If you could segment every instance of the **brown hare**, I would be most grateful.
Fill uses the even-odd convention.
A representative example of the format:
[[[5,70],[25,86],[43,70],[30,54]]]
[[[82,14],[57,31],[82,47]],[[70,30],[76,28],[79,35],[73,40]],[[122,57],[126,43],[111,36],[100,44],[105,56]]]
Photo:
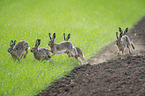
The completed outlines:
[[[41,40],[39,39],[37,39],[35,45],[36,46],[32,48],[31,51],[34,55],[35,59],[40,60],[49,60],[51,58],[50,51],[47,49],[42,47],[40,48],[37,47],[40,45]]]
[[[118,47],[118,55],[120,50],[121,52],[122,50],[122,56],[123,54],[123,53],[126,49],[127,47],[129,50],[129,54],[133,54],[132,53],[130,49],[130,47],[131,45],[133,49],[135,49],[134,44],[130,42],[130,40],[128,36],[125,34],[128,32],[128,28],[125,29],[124,34],[121,28],[119,27],[120,36],[119,36],[117,31],[116,33],[116,38],[117,36],[116,44]]]
[[[70,52],[74,57],[76,53],[73,51],[75,50],[74,47],[71,42],[67,41],[64,41],[60,43],[55,43],[54,40],[56,36],[56,33],[53,34],[53,37],[51,37],[51,33],[49,33],[50,41],[49,39],[48,46],[49,46],[52,53],[52,56],[57,54],[61,54],[65,52]]]
[[[82,61],[78,58],[80,57],[83,61],[85,61],[84,56],[81,49],[79,47],[75,47],[75,50],[73,51],[77,51],[75,53],[77,54],[74,56],[70,53],[68,52],[70,51],[64,52],[69,55],[67,56],[69,57],[75,57],[75,59],[79,60],[81,63],[82,65]],[[69,33],[66,39],[65,37],[65,33],[63,33],[64,39],[64,41],[68,41],[70,39],[70,35]]]
[[[17,42],[17,45],[16,43],[16,39],[15,41],[11,40],[10,44],[10,48],[8,48],[8,51],[14,59],[18,59],[20,62],[20,60],[24,54],[24,57],[25,58],[28,53],[29,47],[28,43],[25,41],[24,40]],[[25,51],[26,51],[25,56],[24,53]]]

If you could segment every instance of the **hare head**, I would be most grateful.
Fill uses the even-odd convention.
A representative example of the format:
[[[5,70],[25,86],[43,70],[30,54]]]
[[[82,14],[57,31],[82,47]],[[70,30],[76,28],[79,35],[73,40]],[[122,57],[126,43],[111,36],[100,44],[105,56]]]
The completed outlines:
[[[35,45],[36,46],[32,48],[31,51],[33,53],[37,53],[38,49],[39,44],[40,46],[41,39],[37,39]]]
[[[117,31],[116,34],[116,38],[117,36],[116,44],[117,46],[121,44],[121,38],[126,35],[127,31],[128,33],[128,28],[125,29],[124,34],[121,28],[119,26],[119,30],[120,34],[119,36]]]
[[[56,33],[53,34],[53,37],[51,37],[51,33],[49,33],[49,37],[50,39],[48,43],[48,46],[54,46],[55,45],[54,40],[56,36]]]
[[[8,48],[7,52],[11,53],[13,51],[13,47],[14,47],[16,43],[16,39],[15,41],[11,40],[10,44],[10,48]]]

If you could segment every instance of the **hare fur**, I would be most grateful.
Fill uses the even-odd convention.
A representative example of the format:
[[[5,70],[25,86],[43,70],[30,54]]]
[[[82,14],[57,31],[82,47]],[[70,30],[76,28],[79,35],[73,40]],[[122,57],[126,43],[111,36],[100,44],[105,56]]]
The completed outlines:
[[[8,51],[14,59],[18,59],[20,62],[20,60],[24,54],[24,57],[25,58],[26,57],[28,53],[29,45],[26,41],[22,40],[18,42],[17,43],[16,45],[16,39],[15,41],[11,40],[10,44],[10,48],[8,48]],[[24,53],[26,51],[25,55]]]
[[[116,33],[116,38],[117,36],[116,44],[118,48],[118,55],[121,50],[122,52],[122,56],[123,54],[123,53],[126,49],[127,47],[129,50],[129,54],[132,54],[130,47],[131,45],[134,50],[135,48],[133,42],[132,44],[129,38],[126,34],[128,32],[128,28],[125,29],[124,34],[121,28],[119,27],[120,36],[119,36],[117,31]]]
[[[56,33],[53,34],[53,36],[52,38],[50,33],[49,32],[50,41],[48,42],[48,46],[49,46],[52,53],[52,56],[57,54],[61,54],[68,51],[69,51],[74,57],[76,53],[73,51],[75,50],[74,47],[71,42],[67,41],[64,41],[60,43],[55,43],[54,40],[56,36]]]
[[[32,48],[31,51],[34,55],[35,59],[40,60],[49,60],[51,58],[50,51],[47,49],[42,47],[40,48],[37,47],[40,45],[41,40],[39,39],[37,39],[36,42],[35,47]]]
[[[82,65],[82,61],[78,58],[80,57],[83,61],[85,61],[84,56],[82,51],[79,47],[75,47],[74,45],[75,50],[73,51],[76,51],[75,54],[76,52],[75,56],[74,56],[68,51],[64,53],[68,54],[68,57],[76,57],[74,58],[78,60],[81,62]],[[68,34],[68,35],[65,39],[65,33],[63,33],[64,39],[64,41],[68,41],[70,38],[70,34]]]

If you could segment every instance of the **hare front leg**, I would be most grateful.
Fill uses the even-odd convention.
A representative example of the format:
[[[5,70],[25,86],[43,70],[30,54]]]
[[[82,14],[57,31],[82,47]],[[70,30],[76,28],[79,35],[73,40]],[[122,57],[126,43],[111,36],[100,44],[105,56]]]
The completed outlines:
[[[74,58],[76,54],[72,51],[70,51],[69,55],[71,58],[71,54]]]
[[[20,58],[18,58],[18,61],[20,61]]]
[[[79,60],[81,64],[82,65],[83,65],[82,61],[78,58],[77,60]]]
[[[73,56],[73,57],[78,56],[78,52],[77,52],[76,48],[74,48],[70,51]]]
[[[17,59],[19,61],[20,61],[21,57],[22,56],[17,56],[16,60]]]
[[[128,44],[127,47],[129,50],[129,54],[132,55],[132,53]]]
[[[25,52],[24,59],[28,53],[28,50],[26,48],[26,54]]]
[[[69,58],[73,55],[68,51],[64,52],[67,54]]]
[[[57,54],[55,50],[54,52],[51,48],[50,52],[53,54],[50,55],[51,57],[56,54]]]

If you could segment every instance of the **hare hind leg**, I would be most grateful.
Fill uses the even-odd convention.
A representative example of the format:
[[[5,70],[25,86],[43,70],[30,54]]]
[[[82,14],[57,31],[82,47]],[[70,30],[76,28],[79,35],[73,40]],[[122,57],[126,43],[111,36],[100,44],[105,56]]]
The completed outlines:
[[[79,58],[76,60],[79,60],[81,64],[83,64],[81,60]]]
[[[80,57],[83,61],[85,64],[89,64],[84,58],[84,57],[83,53]],[[81,64],[82,64],[82,63],[81,62]]]
[[[80,60],[78,56],[75,56],[75,59],[79,61],[80,61],[81,65],[82,63],[83,65],[82,60]]]
[[[84,56],[85,55],[80,55],[80,58],[84,61],[85,61]]]

